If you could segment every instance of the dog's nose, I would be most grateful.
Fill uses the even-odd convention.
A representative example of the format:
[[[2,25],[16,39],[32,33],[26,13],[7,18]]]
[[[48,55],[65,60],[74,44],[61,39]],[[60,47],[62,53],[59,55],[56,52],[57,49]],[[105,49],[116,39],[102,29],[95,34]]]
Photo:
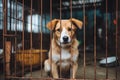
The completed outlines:
[[[68,36],[64,36],[63,39],[64,42],[68,42]]]

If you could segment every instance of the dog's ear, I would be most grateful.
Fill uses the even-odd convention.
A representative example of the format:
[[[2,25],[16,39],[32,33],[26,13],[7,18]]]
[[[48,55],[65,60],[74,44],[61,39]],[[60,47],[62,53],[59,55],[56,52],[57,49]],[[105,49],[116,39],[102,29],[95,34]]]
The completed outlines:
[[[53,19],[53,20],[47,23],[47,25],[46,25],[49,30],[54,30],[54,28],[59,20],[60,19]]]
[[[83,22],[77,19],[73,18],[71,18],[70,21],[76,26],[81,29],[82,29]]]

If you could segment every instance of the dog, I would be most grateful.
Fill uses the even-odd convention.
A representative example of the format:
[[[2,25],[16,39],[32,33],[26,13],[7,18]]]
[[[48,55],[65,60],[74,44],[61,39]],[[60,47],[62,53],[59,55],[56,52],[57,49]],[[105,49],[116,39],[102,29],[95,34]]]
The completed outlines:
[[[79,44],[76,38],[75,32],[76,34],[76,29],[82,29],[82,23],[83,25],[82,21],[79,20],[74,18],[72,18],[68,19],[64,20],[66,19],[61,20],[59,19],[54,19],[47,23],[47,25],[46,25],[49,30],[52,31],[53,35],[51,42],[51,46],[48,54],[48,58],[49,59],[45,60],[44,65],[44,70],[47,72],[51,72],[53,78],[59,78],[58,69],[58,67],[60,67],[62,71],[69,70],[69,69],[73,71],[72,72],[70,76],[71,78],[75,78],[78,66],[77,60],[78,60],[79,53],[78,50],[78,46]]]

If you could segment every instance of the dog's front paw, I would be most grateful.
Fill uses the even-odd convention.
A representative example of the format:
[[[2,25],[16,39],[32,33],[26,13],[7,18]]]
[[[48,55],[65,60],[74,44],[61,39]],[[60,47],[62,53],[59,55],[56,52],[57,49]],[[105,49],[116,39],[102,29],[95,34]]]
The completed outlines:
[[[46,72],[50,72],[50,65],[48,60],[47,59],[44,63],[44,69]]]

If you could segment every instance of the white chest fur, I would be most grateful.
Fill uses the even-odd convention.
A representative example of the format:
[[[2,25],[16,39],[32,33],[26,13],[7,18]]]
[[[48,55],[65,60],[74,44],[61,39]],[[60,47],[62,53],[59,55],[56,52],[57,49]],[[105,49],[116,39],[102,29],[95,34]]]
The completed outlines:
[[[64,49],[61,49],[61,53],[53,54],[52,57],[53,61],[57,62],[58,60],[59,62],[61,57],[61,60],[66,60],[71,58],[71,54],[69,53],[70,52]]]
[[[68,50],[65,49],[61,49],[61,53],[53,54],[52,56],[52,60],[55,62],[59,62],[61,58],[62,61],[67,61],[65,60],[71,59],[73,62],[77,60],[78,54],[72,55],[71,54]]]
[[[62,49],[61,50],[61,59],[64,60],[72,58],[71,57],[71,55],[68,50]]]

